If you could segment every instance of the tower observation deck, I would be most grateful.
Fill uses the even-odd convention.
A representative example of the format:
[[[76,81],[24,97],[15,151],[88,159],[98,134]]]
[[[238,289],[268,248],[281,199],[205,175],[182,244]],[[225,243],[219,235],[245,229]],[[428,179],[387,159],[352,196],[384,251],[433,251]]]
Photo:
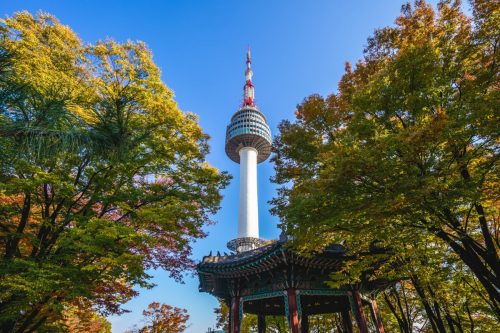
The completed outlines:
[[[238,238],[229,242],[227,247],[234,251],[241,252],[253,249],[263,244],[259,237],[257,192],[257,164],[266,160],[270,156],[272,140],[271,132],[264,114],[259,111],[254,102],[254,87],[252,81],[252,75],[250,51],[248,49],[246,63],[247,67],[245,73],[246,81],[244,87],[244,93],[242,106],[232,117],[226,131],[226,139],[225,150],[228,157],[233,161],[240,164],[240,196],[238,222]]]

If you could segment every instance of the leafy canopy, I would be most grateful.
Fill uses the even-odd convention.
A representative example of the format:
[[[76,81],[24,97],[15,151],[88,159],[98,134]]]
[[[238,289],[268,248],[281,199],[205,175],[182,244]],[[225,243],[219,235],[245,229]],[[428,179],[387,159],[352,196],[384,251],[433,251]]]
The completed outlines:
[[[296,249],[305,253],[319,251],[331,242],[345,242],[353,259],[347,263],[342,271],[332,277],[332,285],[352,284],[374,279],[398,280],[408,278],[412,272],[422,279],[442,270],[454,270],[455,265],[461,265],[468,278],[478,282],[474,289],[498,321],[500,317],[499,205],[498,138],[500,100],[498,74],[500,7],[498,1],[472,1],[473,17],[468,17],[462,12],[459,1],[440,1],[437,11],[423,1],[419,0],[413,5],[405,4],[395,26],[378,29],[369,39],[364,58],[353,67],[348,64],[336,92],[327,97],[316,95],[309,96],[297,107],[295,122],[283,121],[279,127],[280,133],[274,144],[275,182],[282,185],[273,201],[273,213],[281,218],[283,229],[294,236]],[[429,261],[438,266],[429,268]]]
[[[190,319],[186,309],[182,309],[165,304],[161,304],[158,302],[152,302],[143,313],[145,324],[142,328],[129,330],[125,333],[179,333],[184,332],[187,327],[187,321]]]
[[[185,270],[192,267],[190,242],[205,235],[203,227],[211,222],[209,216],[218,209],[221,197],[219,192],[230,178],[205,162],[208,136],[198,127],[196,115],[181,112],[173,98],[173,94],[161,80],[159,68],[154,64],[151,51],[141,42],[118,43],[111,40],[100,41],[94,44],[84,44],[70,28],[59,23],[55,17],[41,12],[37,17],[23,11],[0,21],[0,277],[0,325],[14,332],[33,330],[61,317],[62,311],[83,298],[103,314],[123,312],[119,306],[137,294],[133,286],[151,287],[146,270],[152,268],[162,268],[178,281]]]

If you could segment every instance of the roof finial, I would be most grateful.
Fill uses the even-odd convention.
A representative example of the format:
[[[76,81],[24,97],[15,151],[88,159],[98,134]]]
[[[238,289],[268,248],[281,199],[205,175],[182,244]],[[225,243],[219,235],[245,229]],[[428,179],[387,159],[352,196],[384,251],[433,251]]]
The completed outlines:
[[[248,45],[247,54],[247,61],[246,59],[247,68],[245,72],[246,82],[244,88],[244,93],[243,106],[255,106],[254,101],[254,87],[252,82],[252,78],[253,74],[251,67],[251,59],[250,48]]]

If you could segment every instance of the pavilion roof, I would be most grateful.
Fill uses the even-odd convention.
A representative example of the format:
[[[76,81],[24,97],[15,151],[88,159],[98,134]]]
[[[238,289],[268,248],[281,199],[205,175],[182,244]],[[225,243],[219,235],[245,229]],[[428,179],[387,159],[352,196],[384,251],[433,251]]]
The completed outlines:
[[[224,283],[227,279],[240,278],[240,277],[247,278],[255,274],[260,274],[265,272],[282,271],[280,267],[289,266],[302,267],[306,269],[314,268],[313,269],[333,271],[338,268],[340,261],[345,257],[345,248],[341,245],[332,245],[326,248],[322,253],[306,257],[293,252],[287,245],[286,241],[275,241],[261,247],[251,250],[239,253],[210,255],[203,257],[202,261],[197,265],[197,269],[200,281],[200,291],[213,292],[221,286],[220,283]]]

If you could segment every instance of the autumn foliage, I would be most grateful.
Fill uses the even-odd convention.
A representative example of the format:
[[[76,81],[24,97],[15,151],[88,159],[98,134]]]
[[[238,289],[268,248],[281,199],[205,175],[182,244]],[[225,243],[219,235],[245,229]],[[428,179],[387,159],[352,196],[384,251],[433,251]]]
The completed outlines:
[[[195,115],[181,112],[175,102],[172,93],[161,80],[160,71],[153,61],[151,51],[141,42],[118,43],[108,39],[92,44],[83,43],[72,30],[50,15],[41,13],[36,16],[23,12],[0,21],[0,327],[9,332],[47,331],[65,320],[65,314],[81,311],[74,305],[82,300],[89,309],[103,315],[123,313],[121,305],[137,294],[135,287],[151,287],[146,269],[161,268],[169,272],[174,279],[181,279],[184,271],[193,267],[190,257],[192,240],[206,236],[201,227],[211,222],[209,215],[217,210],[221,197],[218,191],[226,185],[228,176],[206,163],[208,136],[200,129]],[[79,323],[69,320],[67,325],[74,326]]]
[[[187,327],[186,323],[189,319],[189,315],[187,314],[187,310],[175,307],[165,304],[161,304],[158,302],[153,302],[148,307],[148,309],[143,311],[143,314],[146,324],[143,328],[139,329],[139,333],[179,333],[184,331]]]
[[[351,257],[337,274],[332,274],[330,284],[337,287],[347,283],[354,285],[377,279],[395,282],[394,287],[379,296],[388,318],[392,318],[391,330],[437,332],[493,331],[500,318],[500,293],[499,136],[499,49],[500,5],[498,1],[471,0],[472,17],[465,14],[459,1],[440,1],[436,10],[424,1],[404,4],[394,26],[378,29],[368,40],[363,58],[354,65],[347,64],[337,91],[326,97],[315,95],[307,97],[297,108],[294,121],[283,121],[279,127],[280,133],[274,144],[275,182],[282,185],[273,201],[273,213],[281,218],[282,228],[294,238],[295,249],[305,253],[319,251],[332,242],[344,242]]]

